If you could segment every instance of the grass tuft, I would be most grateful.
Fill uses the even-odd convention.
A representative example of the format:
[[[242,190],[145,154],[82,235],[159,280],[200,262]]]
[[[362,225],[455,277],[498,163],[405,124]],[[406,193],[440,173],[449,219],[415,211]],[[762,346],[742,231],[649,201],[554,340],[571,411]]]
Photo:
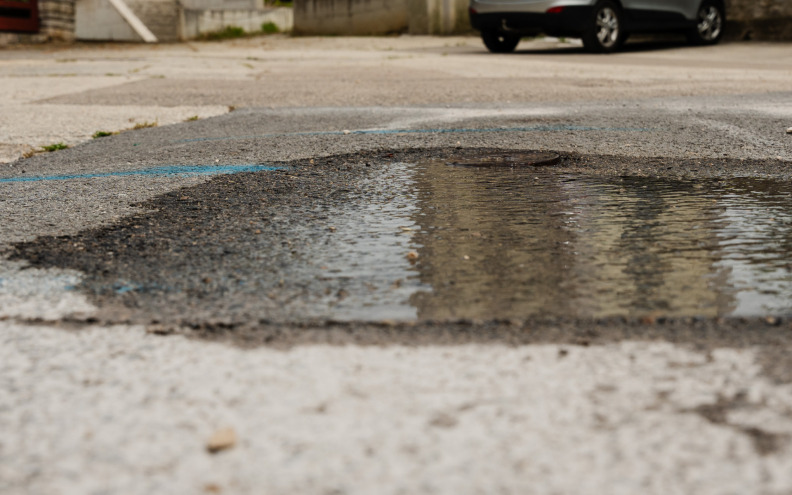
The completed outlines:
[[[208,33],[205,33],[200,36],[200,40],[211,41],[217,41],[251,37],[262,34],[275,34],[281,32],[281,31],[277,24],[270,22],[261,23],[261,29],[257,33],[256,31],[246,32],[243,27],[235,26],[226,26],[224,29]]]
[[[146,121],[144,122],[135,124],[132,129],[135,130],[155,127],[159,126],[157,121],[151,122]]]
[[[41,147],[42,150],[48,152],[52,152],[60,150],[67,149],[69,145],[67,145],[62,142],[58,142],[60,143],[55,143],[50,145],[44,146]]]
[[[204,34],[201,38],[205,40],[214,41],[239,38],[246,36],[245,30],[241,27],[235,26],[227,26],[222,30]]]
[[[261,25],[261,31],[266,34],[274,34],[280,32],[279,28],[275,23],[271,22],[266,22]]]

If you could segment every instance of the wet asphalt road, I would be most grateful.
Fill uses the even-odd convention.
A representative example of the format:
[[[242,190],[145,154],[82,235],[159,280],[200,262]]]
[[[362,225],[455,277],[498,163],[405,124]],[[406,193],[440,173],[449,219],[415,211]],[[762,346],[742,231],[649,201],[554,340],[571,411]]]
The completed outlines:
[[[612,58],[588,57],[573,47],[535,44],[513,57],[483,55],[475,40],[379,39],[363,48],[353,40],[277,40],[262,59],[253,40],[224,57],[221,46],[170,47],[168,54],[107,54],[93,47],[55,53],[89,74],[126,57],[167,73],[121,84],[60,94],[29,104],[91,110],[110,105],[186,106],[233,105],[235,111],[215,117],[126,132],[1,165],[0,297],[9,393],[2,423],[23,433],[0,444],[3,462],[18,452],[7,489],[43,492],[71,476],[57,449],[73,449],[85,468],[62,492],[77,493],[86,486],[113,492],[214,490],[215,485],[253,494],[257,488],[364,493],[354,474],[375,465],[412,470],[404,489],[414,493],[453,492],[476,448],[492,448],[493,463],[514,467],[500,478],[504,492],[520,492],[518,479],[544,463],[514,452],[508,438],[513,428],[547,430],[559,435],[536,492],[580,493],[592,464],[600,465],[596,488],[610,491],[627,469],[621,458],[637,447],[635,474],[624,486],[662,493],[661,476],[682,492],[728,493],[726,486],[762,486],[758,493],[783,493],[790,488],[791,385],[792,313],[765,310],[741,315],[653,310],[613,314],[486,310],[428,312],[413,292],[445,277],[443,261],[463,263],[462,251],[446,258],[420,250],[433,233],[420,229],[402,192],[414,181],[404,164],[453,161],[472,152],[553,151],[562,156],[552,173],[606,180],[657,178],[693,183],[746,177],[783,183],[791,179],[792,147],[788,59],[759,55],[779,52],[780,46],[725,45],[707,54],[676,45],[643,47]],[[121,438],[126,448],[94,443],[93,436],[52,440],[40,425],[70,421],[70,413],[58,413],[75,385],[55,384],[49,400],[41,381],[22,408],[23,388],[58,348],[75,349],[60,363],[114,401],[129,387],[155,384],[164,364],[199,360],[172,373],[171,389],[187,394],[123,399],[144,418],[137,422],[118,412],[102,420],[101,405],[79,411],[99,439]],[[572,409],[592,423],[579,433],[559,415],[539,421],[522,402],[459,429],[463,412],[489,402],[483,389],[458,389],[458,376],[483,377],[470,363],[499,374],[491,383],[519,389],[511,351],[527,351],[524,359],[557,376],[527,387],[549,403],[556,397],[585,397]],[[240,412],[271,407],[252,391],[281,398],[273,417],[308,408],[325,415],[341,436],[331,439],[312,419],[294,423],[282,438]],[[248,435],[224,465],[214,464],[188,439],[227,422]],[[140,475],[153,467],[115,459],[156,445],[159,428],[184,455],[153,454],[164,477],[150,475],[151,483],[113,484],[103,474]],[[371,249],[354,243],[355,227],[370,214],[379,220],[366,235],[391,242],[369,270],[353,277],[332,266],[354,267]],[[411,391],[400,379],[409,363],[436,379],[444,366],[451,371],[402,410],[383,398]],[[607,458],[569,454],[606,431],[624,432],[653,414],[633,440],[605,441]],[[310,388],[347,359],[371,370],[365,379],[346,370],[337,395]],[[618,379],[605,372],[590,396],[564,389],[569,383],[584,383],[588,370],[612,358]],[[709,449],[695,456],[704,474],[689,474],[688,448],[677,433],[689,427]],[[91,356],[114,370],[92,375],[79,356],[110,346],[116,331],[125,347]],[[266,481],[244,468],[246,454],[285,469]],[[456,466],[440,474],[421,468],[432,441],[442,449],[436,456]],[[431,431],[454,431],[447,443],[427,437],[408,418],[427,415]],[[655,469],[649,431],[656,431],[672,464]],[[47,66],[43,53],[10,52],[7,63],[29,60],[25,68]],[[259,66],[254,76],[216,75],[229,62]],[[316,346],[318,355],[274,368],[263,363],[306,352]],[[126,385],[135,357],[159,363]],[[393,472],[367,481],[365,486],[398,491]],[[337,447],[351,469],[337,468],[320,453]],[[493,489],[495,477],[484,473],[467,486],[473,491]],[[209,398],[195,399],[195,375],[214,388]],[[355,423],[365,419],[376,425],[357,444]],[[30,435],[51,441],[51,450],[24,447]],[[175,418],[187,426],[175,434],[169,414],[181,407],[187,412]],[[601,411],[596,397],[624,390]],[[318,481],[304,474],[318,464],[327,470]],[[454,410],[438,406],[431,397],[462,403]],[[395,434],[413,443],[389,452]],[[454,81],[476,59],[475,77]],[[653,400],[635,399],[638,390],[652,390]],[[310,453],[287,470],[294,452]],[[250,357],[257,372],[234,364]],[[569,468],[571,485],[553,475]],[[404,313],[405,300],[425,313]],[[674,387],[660,386],[680,369]],[[551,438],[530,437],[539,445],[551,445]],[[226,376],[244,392],[230,393]],[[198,476],[209,464],[216,478]],[[298,439],[301,429],[314,432],[312,439]],[[372,418],[398,425],[393,432]],[[363,400],[357,412],[345,400]],[[40,409],[56,412],[37,420]]]

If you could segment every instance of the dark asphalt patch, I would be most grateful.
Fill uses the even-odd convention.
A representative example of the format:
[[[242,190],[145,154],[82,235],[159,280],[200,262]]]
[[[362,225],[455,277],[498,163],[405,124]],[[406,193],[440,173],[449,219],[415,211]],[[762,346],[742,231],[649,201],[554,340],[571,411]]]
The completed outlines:
[[[587,345],[630,339],[656,339],[707,346],[788,345],[791,334],[787,320],[775,318],[771,324],[760,318],[693,319],[650,316],[634,319],[539,318],[496,320],[422,320],[415,323],[334,322],[311,313],[312,308],[345,304],[356,290],[363,289],[364,282],[337,277],[317,277],[314,260],[302,259],[301,245],[324,246],[334,230],[327,213],[328,206],[358,202],[372,192],[360,187],[361,181],[385,167],[434,159],[447,160],[462,153],[460,149],[407,150],[383,150],[278,164],[290,169],[216,177],[201,185],[177,190],[140,205],[149,211],[125,219],[114,225],[88,230],[74,236],[46,237],[14,246],[12,259],[27,260],[31,266],[78,269],[86,275],[80,287],[101,310],[98,321],[138,323],[163,326],[162,334],[175,329],[206,338],[230,339],[242,345],[290,345],[320,342],[421,345],[484,342],[515,344],[558,342]],[[641,160],[613,157],[597,157],[566,154],[557,168],[566,172],[605,176],[694,176],[702,170],[718,176],[738,175],[768,164],[729,160]],[[509,150],[477,150],[503,154]]]

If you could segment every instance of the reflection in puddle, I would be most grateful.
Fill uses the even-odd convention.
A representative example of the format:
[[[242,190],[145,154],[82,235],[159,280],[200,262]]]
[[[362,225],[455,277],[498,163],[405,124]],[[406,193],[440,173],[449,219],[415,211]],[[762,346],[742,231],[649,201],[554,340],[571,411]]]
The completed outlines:
[[[416,271],[405,255],[417,247],[410,237],[418,228],[413,221],[418,213],[417,189],[414,168],[404,164],[397,164],[360,181],[350,199],[342,208],[329,207],[333,210],[328,213],[331,232],[322,248],[305,256],[321,271],[320,278],[334,288],[319,305],[310,305],[302,310],[303,314],[315,317],[327,317],[326,310],[335,318],[352,319],[416,319],[416,309],[407,303],[408,297],[418,290],[430,290],[418,280]]]
[[[476,169],[451,167],[439,162],[386,169],[361,186],[367,199],[330,215],[345,234],[334,238],[333,256],[327,255],[327,276],[347,277],[369,285],[368,291],[356,290],[330,309],[332,317],[348,319],[385,318],[516,318],[532,316],[695,315],[714,316],[792,313],[792,198],[790,185],[762,179],[691,181],[638,178],[603,178],[561,174],[547,169]],[[414,249],[421,255],[413,266],[404,255]]]

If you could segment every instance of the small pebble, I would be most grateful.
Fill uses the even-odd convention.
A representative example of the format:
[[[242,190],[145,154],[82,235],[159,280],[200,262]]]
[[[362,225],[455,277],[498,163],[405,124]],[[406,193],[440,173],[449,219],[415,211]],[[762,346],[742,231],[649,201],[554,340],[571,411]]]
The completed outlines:
[[[453,428],[458,424],[458,420],[454,417],[448,414],[444,413],[439,413],[428,422],[432,426],[442,428]]]
[[[786,129],[786,133],[788,134],[792,134],[792,127],[790,127]]]
[[[236,432],[231,428],[222,428],[215,431],[206,444],[207,452],[214,453],[231,448],[236,445],[237,439]]]

